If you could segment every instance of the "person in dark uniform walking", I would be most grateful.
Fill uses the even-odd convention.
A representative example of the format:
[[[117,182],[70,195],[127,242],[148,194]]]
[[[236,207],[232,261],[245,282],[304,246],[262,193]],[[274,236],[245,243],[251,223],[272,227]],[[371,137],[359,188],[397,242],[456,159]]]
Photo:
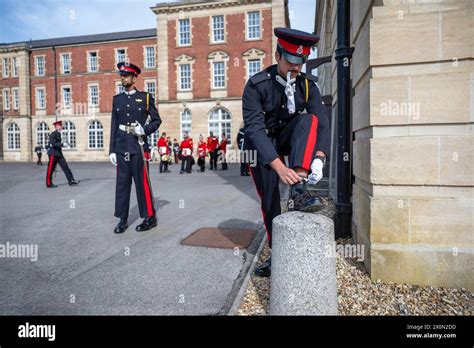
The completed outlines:
[[[238,133],[237,138],[237,144],[239,148],[240,154],[240,160],[241,164],[240,169],[241,176],[248,176],[250,175],[249,170],[249,166],[246,160],[246,156],[244,150],[244,128],[241,128]]]
[[[175,164],[177,164],[179,163],[179,159],[180,145],[177,140],[178,139],[174,138],[172,148],[173,146],[173,151]]]
[[[37,155],[37,165],[41,165],[42,166],[43,164],[41,159],[42,157],[42,153],[43,147],[40,145],[39,145],[35,147],[35,151]]]
[[[117,65],[125,92],[114,96],[111,120],[111,129],[109,154],[111,162],[117,167],[116,178],[115,209],[114,215],[120,219],[114,230],[115,233],[123,233],[128,227],[128,219],[132,178],[135,185],[140,217],[145,219],[136,227],[136,231],[147,231],[157,225],[156,212],[150,179],[148,162],[150,147],[147,141],[147,137],[158,129],[162,122],[158,112],[153,98],[149,93],[138,91],[135,87],[138,75],[142,72],[135,64],[121,63]]]
[[[57,121],[53,123],[55,129],[49,136],[48,152],[49,160],[46,177],[46,186],[49,188],[56,188],[57,186],[52,181],[54,172],[58,163],[66,176],[68,181],[69,185],[76,185],[80,182],[75,180],[73,175],[63,155],[62,151],[62,147],[64,147],[64,143],[62,143],[61,135],[62,125],[62,121]]]
[[[257,162],[254,167],[248,166],[261,199],[261,206],[270,247],[271,247],[272,219],[281,213],[279,181],[290,186],[290,199],[293,203],[294,210],[307,211],[314,211],[320,208],[321,204],[317,198],[310,195],[307,189],[308,176],[313,184],[321,179],[323,167],[330,148],[330,135],[329,122],[315,78],[309,74],[301,73],[301,68],[308,58],[312,47],[320,39],[312,34],[292,29],[277,28],[273,31],[278,38],[275,56],[277,63],[256,74],[247,82],[243,95],[243,110],[245,141],[245,150],[257,152]],[[271,258],[255,270],[256,276],[269,276],[271,269]],[[288,167],[284,161],[284,156],[288,156]]]

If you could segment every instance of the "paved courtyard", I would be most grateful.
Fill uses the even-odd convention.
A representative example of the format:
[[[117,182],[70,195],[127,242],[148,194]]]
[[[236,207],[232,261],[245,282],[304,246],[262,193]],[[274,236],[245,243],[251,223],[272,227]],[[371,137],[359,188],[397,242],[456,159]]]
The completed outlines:
[[[38,261],[26,258],[0,257],[0,314],[29,314],[38,315],[83,314],[200,315],[226,314],[232,304],[261,237],[263,236],[259,203],[251,177],[240,177],[238,165],[230,164],[228,171],[218,171],[180,175],[176,165],[170,166],[172,173],[162,175],[158,171],[158,164],[151,164],[151,178],[155,197],[158,204],[158,227],[147,232],[137,233],[134,229],[140,222],[134,187],[132,189],[131,211],[128,230],[122,235],[113,234],[113,228],[119,220],[114,217],[115,169],[110,163],[70,163],[70,168],[81,185],[70,187],[59,166],[54,181],[59,187],[55,189],[46,189],[45,184],[46,163],[40,168],[34,163],[0,163],[0,245],[18,244],[38,245]],[[180,241],[197,229],[204,227],[233,227],[259,229],[259,234],[247,251],[187,246],[180,245]]]

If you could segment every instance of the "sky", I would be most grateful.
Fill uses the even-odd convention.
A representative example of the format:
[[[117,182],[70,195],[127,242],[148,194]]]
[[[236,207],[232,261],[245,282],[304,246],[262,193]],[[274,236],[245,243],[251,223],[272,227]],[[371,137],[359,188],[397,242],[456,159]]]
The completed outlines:
[[[54,0],[3,0],[0,15],[0,43],[5,43],[61,37],[104,33],[142,29],[156,28],[156,18],[150,8],[157,3],[172,2],[172,0],[149,1],[145,0]],[[315,0],[289,0],[289,13],[292,28],[310,32],[314,30]]]

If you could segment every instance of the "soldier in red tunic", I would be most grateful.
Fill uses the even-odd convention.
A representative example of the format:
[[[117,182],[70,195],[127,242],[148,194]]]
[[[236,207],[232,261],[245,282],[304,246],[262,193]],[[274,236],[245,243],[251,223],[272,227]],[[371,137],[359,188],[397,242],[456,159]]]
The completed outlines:
[[[207,149],[209,153],[210,157],[210,170],[217,170],[217,155],[218,145],[219,143],[217,137],[214,136],[212,131],[211,130],[210,135],[207,139]]]
[[[198,164],[200,168],[200,172],[204,172],[205,170],[205,159],[207,152],[207,145],[205,141],[204,142],[204,138],[201,134],[199,137],[198,150],[197,148],[198,156]]]
[[[160,165],[159,169],[160,173],[169,173],[168,167],[170,152],[170,148],[169,146],[167,137],[165,132],[163,132],[157,143],[158,151],[160,155]]]
[[[192,139],[190,139],[187,132],[185,132],[184,135],[184,139],[181,143],[180,147],[182,160],[181,165],[181,169],[180,174],[183,174],[186,170],[186,173],[191,173],[191,164],[193,148]]]

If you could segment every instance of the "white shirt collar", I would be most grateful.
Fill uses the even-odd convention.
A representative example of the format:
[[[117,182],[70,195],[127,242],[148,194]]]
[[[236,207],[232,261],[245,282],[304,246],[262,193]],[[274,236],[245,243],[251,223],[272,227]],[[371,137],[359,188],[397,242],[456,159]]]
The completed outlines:
[[[135,89],[131,90],[133,91],[127,92],[125,89],[124,92],[127,96],[128,95],[132,95],[138,91]]]

